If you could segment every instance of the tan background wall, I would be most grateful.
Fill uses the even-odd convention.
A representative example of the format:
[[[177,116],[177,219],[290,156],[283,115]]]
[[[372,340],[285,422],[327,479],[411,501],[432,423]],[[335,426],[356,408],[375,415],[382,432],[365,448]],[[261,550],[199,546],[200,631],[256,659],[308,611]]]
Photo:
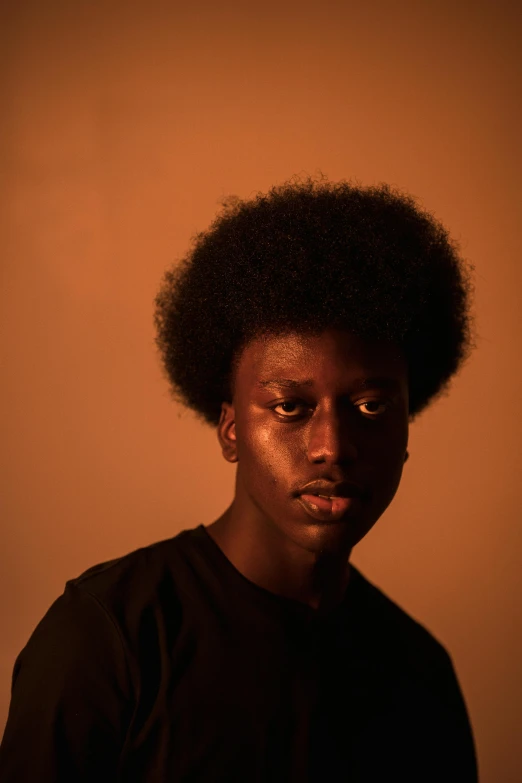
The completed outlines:
[[[454,384],[451,395],[426,412],[411,430],[410,457],[398,495],[379,523],[354,552],[353,563],[439,638],[452,654],[475,728],[482,783],[513,783],[521,771],[521,528],[520,507],[522,371],[520,161],[521,18],[515,2],[318,3],[294,2],[47,2],[2,4],[2,232],[1,274],[2,374],[0,389],[3,438],[2,469],[0,723],[6,723],[13,660],[66,581],[90,566],[216,518],[232,499],[234,468],[222,459],[215,434],[170,402],[153,346],[152,301],[164,269],[185,251],[191,234],[208,226],[224,194],[247,196],[301,172],[324,171],[331,179],[356,178],[364,184],[387,181],[421,198],[462,244],[463,254],[476,265],[478,349]]]

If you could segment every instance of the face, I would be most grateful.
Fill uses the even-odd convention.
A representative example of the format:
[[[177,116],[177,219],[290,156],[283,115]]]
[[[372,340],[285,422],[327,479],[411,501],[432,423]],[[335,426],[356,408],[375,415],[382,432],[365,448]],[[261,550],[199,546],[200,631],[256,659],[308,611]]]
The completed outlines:
[[[232,403],[223,403],[218,433],[224,457],[237,465],[234,512],[253,535],[274,534],[309,552],[350,550],[371,528],[391,502],[398,488],[405,459],[408,436],[408,383],[406,362],[392,343],[366,341],[346,332],[330,329],[317,336],[291,334],[252,340],[242,352],[236,374]],[[361,496],[352,498],[335,519],[318,517],[302,500],[299,493],[303,485],[318,479],[331,482],[348,481],[361,488]]]

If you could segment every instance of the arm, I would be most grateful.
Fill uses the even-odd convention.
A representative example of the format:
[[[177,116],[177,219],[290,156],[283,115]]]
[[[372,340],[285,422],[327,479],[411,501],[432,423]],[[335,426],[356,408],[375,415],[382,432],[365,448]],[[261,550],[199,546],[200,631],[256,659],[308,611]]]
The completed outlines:
[[[478,783],[478,774],[476,750],[469,715],[451,658],[445,649],[441,650],[440,667],[432,682],[432,687],[434,696],[427,721],[431,750],[427,758],[426,773],[429,780],[443,780],[447,783]]]
[[[119,758],[132,712],[132,689],[123,646],[117,628],[96,598],[77,586],[68,583],[63,593],[51,606],[16,659],[13,672],[10,709],[0,751],[0,780],[4,783],[80,783],[112,781],[116,779]]]

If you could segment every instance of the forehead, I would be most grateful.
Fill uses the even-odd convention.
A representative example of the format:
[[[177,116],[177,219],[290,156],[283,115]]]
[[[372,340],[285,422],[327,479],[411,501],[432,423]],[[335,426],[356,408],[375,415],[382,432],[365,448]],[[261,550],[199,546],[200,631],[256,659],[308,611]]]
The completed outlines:
[[[258,381],[278,377],[294,377],[298,372],[300,376],[315,377],[319,380],[327,377],[348,375],[353,372],[374,372],[396,378],[403,378],[406,373],[406,363],[397,345],[392,342],[363,339],[351,333],[334,329],[329,329],[318,335],[307,335],[295,333],[257,337],[246,346],[240,358],[237,374],[237,384],[254,384]]]

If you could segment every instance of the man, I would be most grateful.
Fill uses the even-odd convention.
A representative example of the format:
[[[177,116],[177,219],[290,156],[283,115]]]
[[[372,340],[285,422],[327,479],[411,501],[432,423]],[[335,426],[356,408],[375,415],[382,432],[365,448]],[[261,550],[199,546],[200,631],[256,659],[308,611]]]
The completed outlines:
[[[68,781],[280,783],[477,781],[476,757],[470,721],[452,663],[444,647],[423,627],[376,588],[349,561],[352,550],[385,511],[397,491],[407,457],[408,424],[444,391],[470,351],[469,273],[443,226],[406,196],[385,185],[367,188],[309,180],[284,184],[250,201],[231,200],[206,233],[198,235],[185,259],[167,272],[156,300],[157,343],[172,394],[215,428],[225,460],[237,464],[235,496],[220,518],[91,569],[68,582],[15,661],[10,711],[0,755],[1,781]]]

